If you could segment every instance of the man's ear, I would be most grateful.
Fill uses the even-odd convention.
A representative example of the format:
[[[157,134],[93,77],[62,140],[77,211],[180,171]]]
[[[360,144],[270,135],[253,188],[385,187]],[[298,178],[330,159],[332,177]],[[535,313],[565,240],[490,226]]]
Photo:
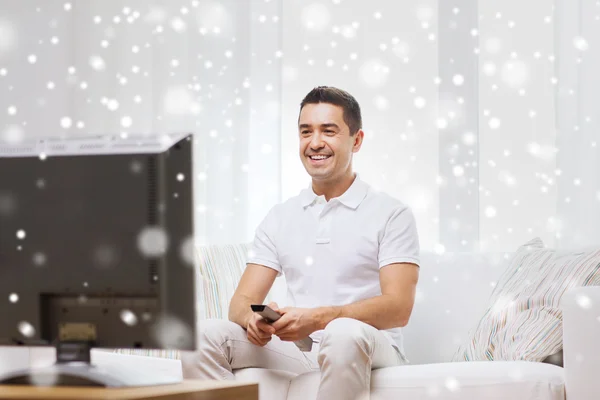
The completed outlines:
[[[364,137],[364,131],[360,128],[355,135],[353,137],[354,141],[353,148],[353,153],[355,153],[359,151],[362,145]]]

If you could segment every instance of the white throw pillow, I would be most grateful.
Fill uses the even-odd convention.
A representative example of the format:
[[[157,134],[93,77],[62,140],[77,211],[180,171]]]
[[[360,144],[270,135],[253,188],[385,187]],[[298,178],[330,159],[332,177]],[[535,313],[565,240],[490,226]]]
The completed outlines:
[[[546,248],[540,238],[535,238],[518,248],[492,293],[488,308],[475,328],[470,333],[470,340],[459,348],[453,357],[453,361],[515,360],[540,361],[562,349],[562,313],[560,309],[560,302],[563,295],[569,288],[579,286],[600,286],[600,247],[578,252],[567,252]]]

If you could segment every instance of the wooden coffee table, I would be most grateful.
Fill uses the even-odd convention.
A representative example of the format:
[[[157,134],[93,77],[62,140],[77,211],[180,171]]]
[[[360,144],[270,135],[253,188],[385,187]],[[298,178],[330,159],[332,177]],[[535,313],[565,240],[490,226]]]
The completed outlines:
[[[66,387],[40,387],[30,386],[0,385],[0,399],[79,399],[92,400],[96,399],[127,400],[133,399],[172,400],[258,400],[258,384],[252,383],[243,383],[231,381],[186,380],[179,384],[130,388],[100,388]]]

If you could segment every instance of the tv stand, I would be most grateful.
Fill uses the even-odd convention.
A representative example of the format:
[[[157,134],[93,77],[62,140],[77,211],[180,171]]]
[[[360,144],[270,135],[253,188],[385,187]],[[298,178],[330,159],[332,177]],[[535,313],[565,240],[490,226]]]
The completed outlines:
[[[0,385],[62,386],[107,387],[129,387],[163,385],[179,383],[183,380],[171,376],[166,376],[160,373],[154,374],[150,371],[134,367],[125,363],[114,362],[109,365],[94,365],[91,361],[91,342],[59,342],[56,346],[56,361],[52,366],[37,368],[29,368],[11,372],[0,377]],[[113,354],[117,357],[131,357],[125,355]]]

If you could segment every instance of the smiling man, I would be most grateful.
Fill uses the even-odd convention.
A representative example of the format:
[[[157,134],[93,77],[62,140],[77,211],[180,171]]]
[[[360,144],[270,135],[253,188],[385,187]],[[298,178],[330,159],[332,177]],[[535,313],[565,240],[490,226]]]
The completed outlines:
[[[301,102],[298,124],[299,156],[313,183],[297,196],[273,207],[256,230],[252,255],[230,304],[229,321],[204,321],[200,336],[198,353],[184,357],[184,378],[233,379],[233,369],[252,367],[286,370],[296,373],[321,370],[318,400],[368,399],[371,369],[401,365],[408,362],[404,354],[401,329],[408,323],[413,308],[419,268],[419,241],[414,216],[407,205],[382,192],[375,191],[354,172],[352,166],[353,155],[360,150],[364,138],[360,106],[350,93],[331,87],[316,87]],[[250,304],[262,304],[278,274],[285,274],[291,307],[280,308],[275,304],[270,304],[282,317],[269,325],[250,309]],[[311,352],[303,352],[293,343],[309,336],[314,342]]]

